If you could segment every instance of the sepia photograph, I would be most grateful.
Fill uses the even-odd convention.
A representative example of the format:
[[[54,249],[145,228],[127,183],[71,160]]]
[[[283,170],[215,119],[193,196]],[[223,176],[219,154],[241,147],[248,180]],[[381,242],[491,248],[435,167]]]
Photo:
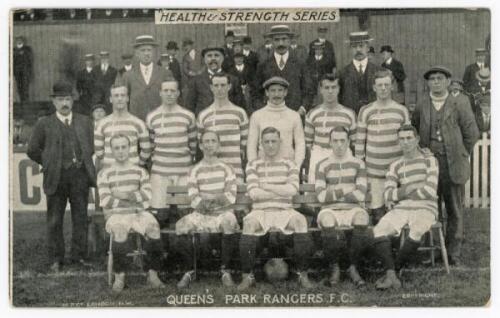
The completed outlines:
[[[492,10],[487,7],[406,7],[369,8],[332,6],[314,7],[183,7],[179,2],[176,8],[106,7],[9,7],[9,53],[9,114],[9,216],[9,304],[14,308],[63,308],[288,307],[489,307],[491,300],[491,128]]]

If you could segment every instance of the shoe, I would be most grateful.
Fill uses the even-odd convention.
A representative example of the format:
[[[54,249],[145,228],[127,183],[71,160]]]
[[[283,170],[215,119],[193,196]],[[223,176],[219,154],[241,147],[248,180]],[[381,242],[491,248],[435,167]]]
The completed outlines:
[[[50,272],[55,273],[59,273],[61,269],[61,264],[58,262],[54,262],[50,267],[50,269],[49,267]]]
[[[314,286],[309,279],[308,276],[307,272],[303,271],[305,272],[297,272],[298,277],[298,281],[302,288],[306,289],[310,289],[314,288]]]
[[[123,290],[125,286],[125,273],[115,273],[114,282],[112,288],[112,292],[116,294],[121,293]]]
[[[396,274],[394,270],[388,270],[384,278],[381,282],[376,284],[376,288],[381,290],[385,290],[391,288],[396,289],[400,289],[401,287],[401,283]]]
[[[158,272],[154,270],[149,270],[148,273],[147,281],[150,286],[154,288],[164,288],[166,287],[164,283],[162,282],[158,276]]]
[[[225,270],[222,270],[222,275],[221,279],[223,287],[229,288],[230,287],[234,287],[235,284],[232,278],[232,277],[231,273]]]
[[[341,274],[340,269],[338,264],[334,264],[330,277],[328,283],[329,281],[330,286],[334,286],[339,284],[338,283],[340,282],[340,276]]]
[[[189,271],[185,273],[181,279],[177,284],[177,288],[182,289],[189,287],[190,283],[194,280],[194,271]]]
[[[251,273],[244,273],[242,276],[242,280],[240,284],[237,286],[237,290],[240,291],[244,291],[255,285],[255,278],[253,274]]]
[[[362,288],[366,287],[366,283],[361,277],[359,273],[354,265],[351,265],[348,270],[349,275],[354,284],[357,288]]]

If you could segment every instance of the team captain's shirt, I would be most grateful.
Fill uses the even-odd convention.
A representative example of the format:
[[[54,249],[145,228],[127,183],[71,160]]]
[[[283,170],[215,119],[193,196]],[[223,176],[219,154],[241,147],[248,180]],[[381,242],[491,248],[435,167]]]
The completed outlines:
[[[197,124],[199,136],[207,130],[211,130],[216,131],[220,139],[220,146],[218,154],[218,158],[230,165],[234,170],[238,178],[243,179],[243,172],[241,158],[241,150],[246,151],[249,123],[248,116],[243,108],[230,104],[220,107],[210,106],[202,111],[198,116]]]
[[[330,156],[319,162],[316,171],[316,176],[315,191],[320,202],[325,204],[323,208],[338,210],[350,209],[364,204],[367,190],[367,181],[365,165],[363,161],[354,157],[348,148],[345,157],[340,160]]]
[[[216,215],[224,213],[232,210],[232,205],[235,204],[237,191],[236,178],[234,171],[230,166],[221,161],[214,164],[208,164],[204,161],[201,161],[190,170],[187,183],[188,189],[188,194],[191,201],[191,207],[196,210],[201,202],[203,194],[224,194],[225,197],[224,202],[219,202],[213,206],[213,208],[210,214]]]
[[[102,169],[98,175],[97,182],[100,201],[100,206],[107,212],[113,214],[136,213],[144,210],[149,207],[149,201],[152,196],[152,192],[148,174],[144,169],[133,164],[123,167],[119,167],[116,165]],[[113,191],[126,192],[130,192],[132,197],[134,197],[136,202],[115,198],[112,194]]]
[[[117,118],[112,114],[100,120],[94,134],[94,150],[97,157],[102,160],[103,166],[109,166],[116,162],[111,153],[110,141],[111,137],[117,134],[122,134],[128,137],[130,141],[129,159],[131,163],[138,164],[144,164],[151,155],[151,147],[148,130],[144,122],[140,119],[132,114],[128,114],[123,118]]]
[[[259,183],[264,183],[280,185],[290,184],[296,188],[298,193],[299,187],[299,171],[295,163],[288,159],[280,159],[273,162],[259,158],[252,161],[248,164],[246,169],[247,181],[247,191],[259,187]],[[292,202],[292,197],[284,197],[276,195],[274,199],[257,202],[253,202],[252,209],[257,210],[277,210],[290,209],[293,207]]]
[[[409,113],[405,106],[392,101],[392,103],[386,106],[380,106],[375,102],[362,107],[358,115],[357,134],[355,148],[355,157],[365,160],[368,178],[385,178],[386,173],[389,166],[393,161],[401,157],[402,153],[399,143],[397,132],[401,125],[406,124],[410,124]]]
[[[386,200],[392,201],[397,203],[395,208],[412,209],[410,210],[424,209],[433,213],[437,216],[438,212],[437,205],[438,166],[437,161],[433,155],[420,153],[418,157],[414,159],[406,159],[402,157],[391,164],[386,176],[384,196]],[[408,195],[405,194],[405,188],[414,188],[415,190]]]
[[[329,109],[321,105],[319,105],[312,109],[307,115],[305,121],[305,129],[304,129],[306,145],[309,149],[312,145],[321,147],[330,150],[329,135],[333,127],[340,126],[348,128],[350,140],[354,140],[356,132],[356,116],[353,110],[339,104],[332,109]]]
[[[192,160],[196,152],[197,141],[196,124],[195,117],[193,113],[177,105],[172,111],[168,111],[165,106],[160,106],[148,114],[146,118],[146,124],[151,138],[153,151],[152,158],[153,163],[151,173],[163,176],[182,175],[187,175],[191,166]]]

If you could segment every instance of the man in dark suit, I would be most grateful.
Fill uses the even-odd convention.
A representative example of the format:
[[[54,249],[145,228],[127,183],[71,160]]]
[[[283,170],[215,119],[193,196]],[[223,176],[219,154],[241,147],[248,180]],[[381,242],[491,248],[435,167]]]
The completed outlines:
[[[274,51],[272,40],[267,33],[264,36],[265,43],[258,47],[257,52],[259,63],[265,61],[271,57]]]
[[[395,90],[392,95],[395,101],[401,104],[405,104],[405,93],[404,80],[406,79],[406,75],[404,69],[403,64],[392,56],[394,52],[390,45],[385,45],[381,47],[380,53],[382,54],[384,62],[380,65],[384,68],[391,70],[396,81],[397,86]]]
[[[121,55],[123,65],[118,71],[118,76],[121,77],[125,74],[123,73],[130,71],[132,68],[132,64],[133,54],[129,53],[125,53]]]
[[[245,65],[246,65],[254,72],[256,71],[259,61],[259,57],[257,53],[252,49],[252,38],[249,36],[245,36],[243,39],[242,43],[243,47],[243,51],[242,52],[245,58]]]
[[[464,212],[463,201],[464,185],[470,177],[470,166],[469,157],[476,142],[479,138],[479,132],[468,99],[451,96],[448,92],[448,87],[450,83],[451,72],[444,66],[435,66],[425,72],[424,77],[427,82],[430,92],[418,99],[415,111],[412,117],[412,124],[419,131],[420,139],[420,145],[430,149],[438,161],[439,167],[438,194],[438,208],[442,217],[441,203],[444,202],[447,216],[446,243],[451,264],[458,264],[464,235]]]
[[[305,63],[307,59],[308,55],[308,52],[306,47],[298,42],[298,40],[299,34],[294,34],[296,35],[292,37],[290,41],[290,48],[289,46],[290,54],[293,55],[298,60],[303,63]]]
[[[313,44],[313,48],[315,53],[307,58],[306,65],[308,70],[311,77],[312,86],[314,90],[315,94],[315,100],[320,97],[317,96],[319,79],[325,74],[334,72],[335,62],[325,55],[325,46],[323,42],[318,41]],[[320,104],[318,100],[315,104],[315,105]]]
[[[198,51],[194,47],[194,43],[191,39],[187,38],[183,40],[182,45],[183,54],[182,61],[182,86],[181,93],[184,97],[188,95],[188,83],[190,83],[194,77],[200,74],[203,70],[203,60],[200,55]]]
[[[75,112],[89,116],[93,102],[94,86],[96,81],[95,76],[95,72],[93,72],[94,64],[94,54],[85,54],[85,67],[78,72],[76,78],[76,87],[79,97],[78,103],[75,106]]]
[[[468,65],[465,69],[463,77],[464,87],[465,91],[472,94],[477,91],[477,84],[476,73],[480,70],[486,67],[485,63],[486,61],[487,50],[483,48],[479,48],[475,50],[476,62]]]
[[[72,85],[66,82],[59,82],[53,85],[52,101],[56,110],[54,114],[40,119],[36,124],[28,146],[27,154],[29,158],[41,165],[43,170],[43,188],[47,198],[48,251],[52,271],[58,272],[63,264],[65,253],[65,248],[63,230],[63,219],[68,199],[71,212],[72,226],[71,257],[72,262],[85,265],[84,259],[87,252],[87,209],[89,193],[89,187],[94,187],[96,179],[94,165],[92,160],[93,148],[93,133],[91,121],[88,117],[72,112],[73,101],[72,94]]]
[[[31,47],[26,45],[26,40],[24,36],[17,36],[15,40],[15,44],[13,56],[13,71],[16,82],[18,94],[19,94],[20,102],[23,104],[29,100],[29,88],[30,82],[32,78],[33,68],[33,53]]]
[[[151,35],[141,35],[135,38],[134,46],[136,56],[140,62],[133,66],[131,71],[125,73],[121,78],[117,79],[116,84],[127,86],[130,97],[129,108],[130,113],[144,121],[148,113],[161,104],[161,99],[159,93],[161,87],[161,83],[169,77],[166,70],[154,63],[154,50],[158,45]]]
[[[223,48],[213,43],[202,50],[201,54],[206,66],[202,73],[196,76],[189,81],[185,103],[185,107],[189,109],[197,115],[204,109],[214,102],[214,98],[213,93],[210,87],[211,83],[211,78],[215,74],[222,72],[222,65],[224,58],[224,48]],[[245,108],[245,101],[238,78],[231,76],[230,77],[231,88],[229,92],[229,99],[233,104]]]
[[[372,63],[368,60],[367,53],[369,49],[368,43],[373,40],[366,31],[349,33],[349,41],[353,57],[353,60],[342,69],[339,73],[339,81],[340,87],[339,98],[339,102],[343,105],[352,109],[357,114],[361,107],[376,100],[376,94],[372,88],[376,71],[380,70],[380,67]]]
[[[93,103],[96,104],[100,103],[106,105],[106,109],[107,113],[111,113],[112,110],[110,101],[109,100],[111,86],[113,85],[116,79],[117,75],[117,70],[113,66],[109,65],[109,52],[105,51],[101,51],[99,55],[100,55],[100,65],[95,67],[93,71],[95,78],[95,90],[94,99]]]
[[[270,78],[277,76],[285,79],[289,84],[288,93],[285,100],[286,105],[293,110],[298,111],[301,116],[304,116],[311,107],[313,102],[314,93],[309,74],[304,63],[298,60],[289,50],[290,45],[290,41],[295,35],[287,25],[277,25],[272,27],[268,35],[273,40],[274,52],[271,57],[259,64],[257,70],[253,87],[252,98],[254,102],[254,107],[259,108],[266,104],[263,87],[263,83]]]
[[[245,63],[245,57],[243,53],[234,53],[233,58],[234,64],[228,71],[229,74],[234,76],[234,77],[238,78],[245,100],[245,104],[243,108],[247,111],[247,115],[250,116],[254,110],[252,106],[250,91],[250,85],[254,82],[255,70]]]
[[[235,37],[234,33],[231,29],[229,32],[228,30],[224,38],[224,48],[223,46],[224,52],[224,56],[225,60],[227,60],[231,58],[233,53],[233,44],[234,46]]]
[[[310,42],[309,47],[309,57],[314,56],[315,52],[314,43],[319,42],[323,44],[324,46],[324,51],[323,53],[326,58],[333,61],[334,67],[335,69],[336,65],[336,60],[334,48],[332,43],[328,40],[326,40],[326,36],[328,31],[328,27],[318,27],[317,31],[318,37],[318,38]],[[334,72],[336,71],[332,72],[330,73],[336,73]]]
[[[176,56],[179,49],[177,45],[177,42],[173,41],[169,41],[166,46],[167,54],[168,58],[166,65],[161,64],[169,70],[170,70],[173,76],[177,81],[180,88],[182,85],[182,76],[181,67],[179,61],[178,61]]]

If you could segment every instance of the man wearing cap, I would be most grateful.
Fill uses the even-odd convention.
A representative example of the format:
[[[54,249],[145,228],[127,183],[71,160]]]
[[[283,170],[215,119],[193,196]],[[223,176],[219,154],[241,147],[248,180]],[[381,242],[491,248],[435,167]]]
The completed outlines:
[[[130,71],[132,68],[132,62],[133,54],[127,53],[125,53],[121,55],[123,65],[118,71],[118,76],[121,77],[122,77],[124,73]]]
[[[101,51],[99,55],[100,57],[100,65],[93,69],[95,80],[95,84],[94,88],[95,90],[93,103],[101,103],[107,106],[107,112],[110,113],[112,109],[109,99],[111,86],[114,84],[117,77],[117,70],[113,66],[109,65],[109,52],[105,51]]]
[[[33,68],[33,54],[32,50],[30,46],[26,45],[26,40],[24,36],[17,36],[15,41],[15,45],[13,55],[13,72],[16,82],[16,86],[19,97],[21,103],[27,102],[29,99],[29,88],[30,82],[32,78]]]
[[[192,78],[188,84],[187,94],[185,100],[185,106],[197,115],[204,109],[214,102],[214,96],[211,87],[211,80],[214,75],[222,72],[222,64],[224,60],[224,49],[212,42],[208,47],[204,48],[201,53],[205,63],[206,67],[200,74]],[[230,83],[229,100],[234,104],[241,107],[244,107],[245,101],[239,81],[236,77],[230,75]]]
[[[260,108],[266,104],[265,99],[266,95],[263,86],[264,82],[271,78],[276,76],[284,79],[289,83],[288,92],[286,96],[286,105],[303,116],[312,106],[314,94],[309,74],[304,63],[298,60],[294,55],[290,54],[290,39],[295,36],[287,25],[276,25],[271,27],[271,31],[267,34],[273,39],[274,53],[270,58],[262,62],[258,66],[255,78],[255,83],[253,87],[253,99],[256,104],[254,106]]]
[[[311,81],[315,92],[315,100],[314,104],[320,104],[321,96],[317,93],[318,89],[319,79],[323,77],[324,74],[330,73],[334,73],[335,66],[335,62],[331,58],[325,54],[325,43],[318,41],[314,42],[312,47],[314,51],[314,55],[309,55],[306,62],[306,65],[311,77]]]
[[[138,64],[133,67],[131,71],[125,73],[123,77],[117,80],[117,84],[124,85],[127,87],[130,97],[129,112],[144,121],[148,113],[161,104],[161,99],[159,93],[161,84],[168,76],[166,70],[154,63],[154,50],[158,45],[151,35],[142,35],[137,37],[134,44],[135,54],[138,59]]]
[[[318,38],[309,43],[309,57],[316,55],[315,47],[315,43],[320,42],[322,45],[323,43],[324,51],[323,53],[327,59],[332,61],[333,62],[333,66],[335,69],[336,65],[336,59],[333,44],[328,40],[326,40],[326,36],[328,31],[328,27],[318,27],[317,30]],[[329,69],[329,71],[327,73],[331,71]],[[336,72],[331,72],[334,73]]]
[[[78,105],[78,109],[76,106],[74,111],[88,116],[91,112],[91,106],[93,102],[93,95],[95,92],[94,88],[96,80],[95,77],[95,72],[93,72],[94,64],[94,54],[85,54],[85,67],[78,72],[76,78],[76,88],[79,96]]]
[[[405,95],[404,80],[406,79],[406,75],[402,63],[394,58],[393,59],[393,55],[394,51],[390,45],[385,45],[381,47],[380,53],[382,54],[384,62],[380,65],[384,68],[391,70],[397,84],[396,90],[392,94],[395,101],[401,104],[405,104]]]
[[[477,82],[476,75],[478,71],[486,67],[485,63],[487,52],[487,50],[483,48],[479,48],[475,50],[476,62],[468,65],[465,69],[463,77],[464,87],[465,91],[470,93],[474,93],[477,89]]]
[[[65,247],[63,231],[63,220],[68,199],[70,204],[72,224],[71,258],[73,262],[85,265],[84,261],[87,251],[87,209],[89,193],[89,187],[95,186],[95,169],[92,159],[93,149],[93,133],[91,121],[88,117],[72,112],[73,100],[72,94],[73,88],[71,84],[66,82],[58,82],[53,86],[52,101],[56,110],[54,114],[40,118],[36,124],[28,146],[27,153],[28,157],[42,166],[43,176],[43,188],[47,198],[47,219],[48,253],[52,271],[58,272],[63,264],[65,253]]]
[[[249,162],[264,155],[261,140],[261,132],[268,127],[274,127],[280,131],[281,139],[281,144],[279,153],[279,157],[294,161],[297,167],[301,167],[305,157],[305,143],[304,132],[300,115],[295,111],[287,107],[285,100],[290,84],[284,78],[278,77],[273,77],[264,82],[263,87],[265,91],[268,102],[264,107],[256,111],[250,119],[249,133],[247,151],[247,158]]]
[[[448,218],[446,233],[446,241],[450,263],[454,264],[458,263],[461,252],[461,247],[464,235],[463,202],[464,185],[470,177],[470,167],[469,156],[480,135],[468,100],[463,98],[456,98],[449,95],[448,88],[450,82],[451,72],[444,66],[434,66],[425,72],[424,76],[430,91],[429,95],[419,98],[412,119],[413,126],[417,128],[420,136],[420,145],[430,149],[438,161],[439,169],[438,195],[439,199],[438,206],[442,217],[441,203],[444,202]]]
[[[354,110],[357,115],[361,107],[376,100],[376,95],[372,87],[374,83],[375,72],[381,68],[370,62],[367,57],[368,47],[368,43],[373,40],[365,30],[361,32],[353,32],[349,34],[349,39],[353,60],[340,71],[339,76],[340,89],[339,100],[341,104]]]

